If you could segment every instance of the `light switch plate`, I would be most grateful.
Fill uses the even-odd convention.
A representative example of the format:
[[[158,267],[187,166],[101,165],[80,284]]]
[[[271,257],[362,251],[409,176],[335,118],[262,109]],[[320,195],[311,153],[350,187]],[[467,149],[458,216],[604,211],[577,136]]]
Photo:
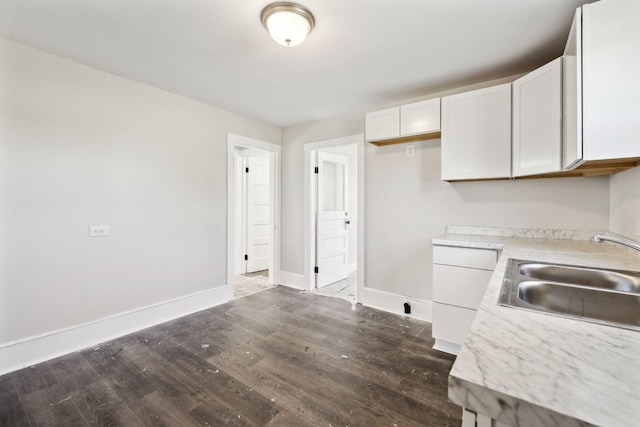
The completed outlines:
[[[109,227],[108,225],[99,225],[95,226],[90,226],[90,230],[89,235],[91,237],[104,237],[108,236],[110,232]]]

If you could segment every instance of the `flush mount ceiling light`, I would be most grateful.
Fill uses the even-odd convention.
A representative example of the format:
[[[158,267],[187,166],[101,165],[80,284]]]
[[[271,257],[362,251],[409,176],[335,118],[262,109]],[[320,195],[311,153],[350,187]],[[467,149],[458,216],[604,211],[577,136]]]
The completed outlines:
[[[302,6],[294,3],[284,2],[277,2],[269,5],[264,8],[261,13],[261,19],[263,24],[275,41],[284,46],[295,46],[303,42],[314,27],[315,21],[311,12]]]

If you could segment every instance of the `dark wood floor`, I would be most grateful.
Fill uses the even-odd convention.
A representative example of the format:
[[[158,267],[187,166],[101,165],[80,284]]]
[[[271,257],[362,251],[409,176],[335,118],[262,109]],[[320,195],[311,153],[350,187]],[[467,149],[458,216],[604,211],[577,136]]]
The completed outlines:
[[[110,342],[0,377],[0,426],[64,426],[87,425],[123,426],[154,425],[185,426],[213,426],[224,425],[257,426],[459,426],[461,409],[447,400],[447,377],[454,357],[433,350],[430,324],[359,306],[354,312],[348,302],[277,287],[205,311],[132,334]]]

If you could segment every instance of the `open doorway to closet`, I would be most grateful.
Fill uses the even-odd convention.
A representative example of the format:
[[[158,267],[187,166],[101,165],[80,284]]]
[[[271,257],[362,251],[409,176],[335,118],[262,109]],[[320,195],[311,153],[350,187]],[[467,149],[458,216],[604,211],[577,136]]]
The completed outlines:
[[[239,146],[234,146],[235,182],[235,223],[234,236],[235,248],[234,261],[233,294],[234,298],[245,296],[270,287],[269,281],[270,239],[270,172],[269,153],[263,150]]]
[[[229,150],[230,166],[229,170],[228,249],[228,270],[227,278],[231,298],[238,298],[267,289],[277,283],[275,268],[278,254],[277,221],[279,214],[277,198],[279,177],[277,173],[277,164],[279,160],[279,146],[235,135],[229,134]]]
[[[308,252],[307,261],[309,273],[306,278],[310,290],[315,293],[347,300],[353,303],[357,302],[358,278],[358,266],[360,262],[361,240],[360,189],[361,138],[354,136],[315,143],[305,144],[306,160],[311,170],[307,185],[307,232]]]

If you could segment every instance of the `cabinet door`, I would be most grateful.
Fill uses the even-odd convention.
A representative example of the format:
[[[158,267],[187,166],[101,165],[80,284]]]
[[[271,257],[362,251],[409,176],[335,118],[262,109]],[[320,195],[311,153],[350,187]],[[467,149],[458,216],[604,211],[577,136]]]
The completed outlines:
[[[436,132],[440,130],[440,98],[428,100],[401,106],[400,111],[401,124],[400,127],[401,136],[425,133]]]
[[[580,7],[576,11],[564,53],[563,76],[563,169],[571,169],[581,164],[583,156],[582,131],[582,36],[582,11]]]
[[[562,132],[562,58],[560,57],[513,82],[513,176],[522,176],[561,171]]]
[[[434,339],[442,340],[453,344],[462,345],[465,337],[476,314],[475,310],[437,303],[434,302],[432,316],[433,320],[432,327],[432,335]]]
[[[391,108],[367,113],[365,119],[365,123],[366,141],[372,141],[397,137],[400,135],[400,108],[398,107]]]
[[[511,83],[442,98],[442,180],[450,180],[508,178],[511,174]]]
[[[592,160],[640,157],[640,122],[639,118],[640,106],[640,56],[638,52],[640,45],[640,0],[617,0],[597,2],[583,6],[583,146],[585,160]]]

